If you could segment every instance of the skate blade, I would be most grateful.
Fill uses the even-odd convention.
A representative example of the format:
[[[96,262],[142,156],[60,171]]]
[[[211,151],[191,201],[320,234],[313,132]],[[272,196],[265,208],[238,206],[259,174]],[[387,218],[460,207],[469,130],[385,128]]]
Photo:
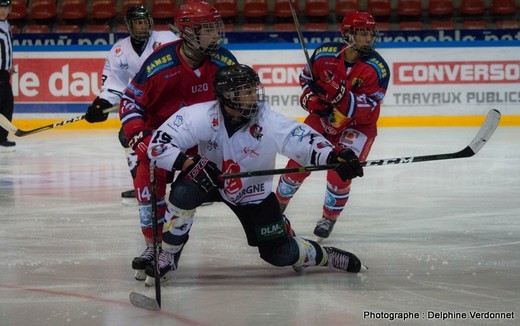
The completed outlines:
[[[293,270],[297,273],[299,274],[303,274],[305,269],[306,269],[307,266],[303,266],[299,267],[292,266]]]
[[[134,198],[123,198],[122,200],[122,204],[126,206],[138,206],[138,201]]]
[[[160,278],[160,282],[163,283],[164,283],[170,280],[174,279],[174,272],[169,272],[164,275],[164,276]],[[151,277],[147,275],[144,283],[146,287],[151,287],[155,285],[155,277]]]
[[[135,272],[134,276],[136,280],[140,281],[144,281],[146,279],[147,275],[146,275],[144,270],[135,270]]]
[[[320,237],[316,237],[315,241],[318,243],[321,243],[325,238]]]

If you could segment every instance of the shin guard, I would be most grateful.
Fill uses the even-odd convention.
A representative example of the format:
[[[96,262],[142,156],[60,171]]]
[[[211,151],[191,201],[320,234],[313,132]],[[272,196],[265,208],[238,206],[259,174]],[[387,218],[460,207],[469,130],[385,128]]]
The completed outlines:
[[[327,256],[322,247],[316,242],[296,236],[293,238],[298,246],[300,255],[298,261],[293,265],[293,269],[297,271],[303,270],[305,267],[312,266],[325,265],[327,262]]]

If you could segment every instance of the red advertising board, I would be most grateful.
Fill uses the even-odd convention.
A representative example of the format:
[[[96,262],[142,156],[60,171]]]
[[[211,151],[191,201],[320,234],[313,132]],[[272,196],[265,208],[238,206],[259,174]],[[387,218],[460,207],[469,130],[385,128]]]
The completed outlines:
[[[57,102],[70,103],[91,102],[99,92],[104,59],[98,58],[18,58],[14,60],[17,73],[12,76],[13,91],[16,103],[28,103]]]

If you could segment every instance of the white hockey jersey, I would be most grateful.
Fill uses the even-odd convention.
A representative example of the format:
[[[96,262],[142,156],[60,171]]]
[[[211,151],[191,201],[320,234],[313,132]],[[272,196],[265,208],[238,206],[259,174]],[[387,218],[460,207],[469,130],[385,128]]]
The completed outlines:
[[[155,131],[148,149],[148,155],[152,163],[161,168],[171,171],[178,154],[198,144],[199,153],[215,163],[225,173],[235,173],[249,171],[274,169],[277,153],[295,160],[302,165],[321,165],[326,164],[327,158],[332,149],[332,144],[308,125],[290,119],[272,110],[267,102],[264,107],[256,117],[230,137],[224,124],[224,119],[217,101],[212,101],[184,107],[163,123],[159,129]],[[254,177],[229,179],[225,180],[224,189],[220,190],[224,199],[233,204],[238,205],[258,203],[267,197],[272,191],[273,176],[260,176]]]
[[[119,104],[124,91],[128,85],[130,81],[140,69],[146,58],[157,48],[162,45],[179,39],[172,31],[153,31],[147,43],[143,52],[140,56],[136,53],[131,44],[130,36],[116,42],[106,57],[102,77],[102,87],[100,91],[99,97],[104,99],[114,105]]]

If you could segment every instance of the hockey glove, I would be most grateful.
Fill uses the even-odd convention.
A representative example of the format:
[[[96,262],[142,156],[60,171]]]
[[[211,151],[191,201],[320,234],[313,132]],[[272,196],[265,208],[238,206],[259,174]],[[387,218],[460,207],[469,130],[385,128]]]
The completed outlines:
[[[321,117],[325,117],[329,116],[332,111],[333,107],[328,103],[323,102],[317,95],[314,95],[310,89],[306,89],[301,96],[300,99],[301,106],[307,111],[312,114],[314,114]]]
[[[346,181],[357,177],[361,177],[364,175],[362,166],[361,166],[357,156],[351,149],[338,146],[336,146],[332,152],[328,155],[327,162],[329,164],[334,164],[339,163],[335,170],[343,181]]]
[[[112,104],[107,101],[107,100],[97,97],[90,106],[89,106],[85,115],[85,120],[91,123],[102,122],[108,119],[108,113],[103,113],[102,111],[104,110],[112,107]]]
[[[185,178],[195,183],[203,192],[207,193],[214,189],[218,187],[222,189],[223,185],[222,172],[220,171],[215,163],[210,161],[205,157],[201,157],[197,155],[194,159],[194,163],[188,166],[185,171]]]
[[[346,92],[346,88],[345,84],[337,74],[335,76],[331,71],[325,70],[321,77],[315,80],[309,81],[307,84],[313,93],[317,95],[324,101],[333,105],[335,105],[342,101],[345,96]]]
[[[128,142],[128,144],[134,151],[138,157],[142,161],[148,161],[147,151],[152,135],[152,131],[147,130],[143,130],[133,135]]]

